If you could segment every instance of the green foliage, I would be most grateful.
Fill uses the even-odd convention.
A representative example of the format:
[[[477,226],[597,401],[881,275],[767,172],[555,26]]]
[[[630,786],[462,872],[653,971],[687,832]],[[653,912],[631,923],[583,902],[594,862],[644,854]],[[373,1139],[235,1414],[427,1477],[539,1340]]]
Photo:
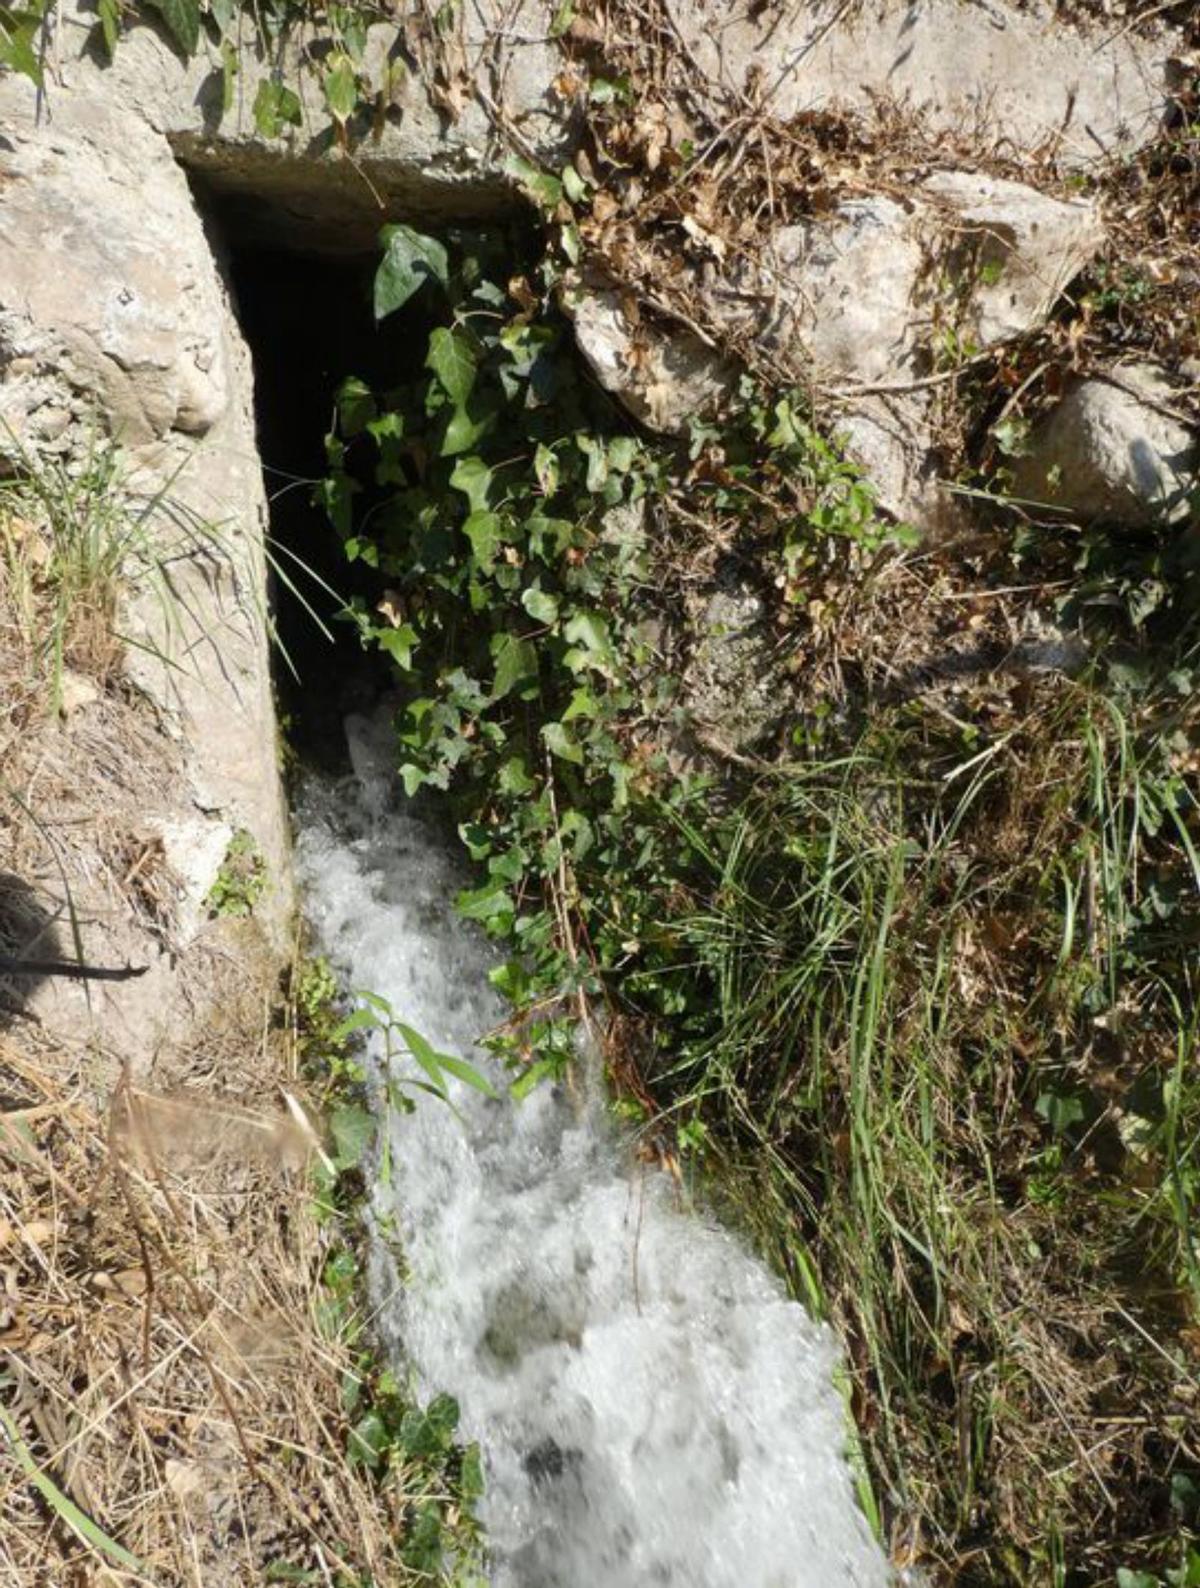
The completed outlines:
[[[375,286],[377,316],[400,311],[424,285],[437,290],[443,307],[418,378],[381,393],[352,378],[338,390],[336,431],[326,440],[331,473],[317,492],[351,559],[378,571],[382,600],[354,602],[348,613],[364,643],[388,653],[407,682],[407,706],[398,727],[401,773],[410,794],[427,786],[450,793],[481,880],[459,898],[461,911],[508,945],[512,958],[495,979],[514,1007],[513,1021],[493,1042],[522,1071],[517,1088],[560,1071],[572,1052],[571,999],[600,990],[602,973],[626,962],[644,924],[631,898],[674,868],[682,837],[663,812],[684,810],[703,794],[703,781],[674,778],[646,730],[673,710],[673,686],[654,666],[642,624],[657,595],[644,511],[648,500],[672,489],[688,493],[694,507],[743,524],[797,602],[804,573],[836,543],[876,549],[884,538],[869,489],[811,424],[794,394],[767,399],[747,384],[738,427],[696,430],[687,454],[649,444],[621,427],[605,397],[579,376],[568,328],[555,313],[538,312],[528,273],[509,296],[494,280],[513,265],[496,238],[461,236],[454,248],[399,226],[386,230]],[[532,167],[523,178],[549,201],[551,190]],[[549,258],[540,267],[547,287],[556,274]]]
[[[15,71],[27,77],[38,87],[42,87],[41,38],[45,8],[43,0],[35,0],[34,4],[26,6],[0,5],[0,67]]]
[[[257,130],[265,138],[271,139],[280,136],[285,127],[302,125],[301,103],[297,94],[283,83],[273,79],[264,79],[259,82],[253,106],[253,114]]]
[[[99,1555],[106,1556],[119,1566],[139,1574],[145,1571],[144,1564],[111,1537],[82,1510],[58,1485],[37,1461],[22,1437],[18,1425],[6,1407],[0,1404],[0,1427],[17,1466],[37,1490],[53,1514]],[[0,1387],[8,1389],[16,1382],[9,1374],[0,1376]]]
[[[385,252],[375,276],[374,301],[375,317],[378,322],[400,308],[429,280],[445,288],[448,284],[448,264],[445,248],[433,238],[426,237],[404,224],[385,227],[381,239]]]
[[[870,709],[855,740],[819,714],[771,772],[678,773],[661,748],[687,721],[646,635],[671,594],[670,545],[650,543],[646,518],[709,526],[775,596],[778,630],[803,632],[813,594],[910,536],[880,524],[870,491],[792,395],[743,386],[735,413],[672,450],[621,430],[600,394],[579,381],[559,320],[536,306],[530,271],[504,292],[486,238],[447,245],[444,266],[396,289],[440,311],[419,377],[390,392],[344,384],[321,497],[350,557],[377,572],[380,596],[347,611],[364,643],[390,655],[407,688],[396,740],[405,786],[447,794],[477,875],[458,905],[505,947],[492,979],[513,1013],[492,1044],[516,1070],[515,1097],[569,1065],[583,1001],[606,1006],[631,1044],[609,1048],[625,1111],[688,1165],[718,1166],[738,1212],[811,1308],[837,1315],[853,1348],[855,1402],[870,1404],[861,1487],[930,1518],[945,1541],[995,1515],[995,1450],[1044,1439],[1027,1461],[1049,1542],[1009,1550],[1011,1581],[1068,1538],[1078,1474],[1027,1364],[1055,1357],[1045,1319],[1094,1305],[1078,1274],[1122,1271],[1131,1221],[1143,1268],[1178,1307],[1200,1307],[1193,1228],[1199,1191],[1194,946],[1200,940],[1192,648],[1171,642],[1169,665],[1147,661],[1147,636],[1185,633],[1193,611],[1186,570],[1149,576],[1142,556],[1175,556],[1168,539],[1075,541],[1065,623],[1119,615],[1092,681],[1047,684],[1044,703],[1004,727],[902,706]],[[1088,1069],[1103,1043],[1140,1034],[1140,1070],[1113,1100]],[[577,182],[529,169],[518,174],[540,204],[576,202]],[[1033,1264],[1038,1303],[1012,1302],[1009,1287]],[[1087,1177],[1108,1175],[1102,1217]]]
[[[197,52],[201,35],[201,8],[199,0],[146,0],[147,4],[161,15],[174,41],[185,58],[189,58]]]
[[[457,1056],[437,1051],[422,1034],[397,1018],[389,1002],[381,996],[366,989],[354,994],[359,1006],[342,1019],[330,1035],[334,1044],[343,1044],[351,1036],[360,1033],[375,1032],[382,1038],[382,1063],[389,1100],[406,1112],[412,1105],[404,1095],[407,1090],[425,1091],[448,1103],[450,1096],[447,1077],[458,1080],[486,1096],[494,1097],[496,1093],[490,1082],[472,1065]],[[421,1073],[420,1077],[396,1073],[397,1060],[406,1056],[411,1059]]]
[[[357,1053],[365,1033],[378,1032],[384,1046],[385,1093],[390,1105],[412,1106],[407,1090],[425,1090],[446,1101],[448,1074],[489,1093],[488,1082],[463,1061],[436,1052],[422,1035],[396,1019],[387,1001],[371,993],[356,993],[357,1008],[346,1014],[341,986],[326,959],[301,960],[294,972],[291,997],[297,1054],[302,1076],[323,1102],[329,1125],[329,1154],[315,1165],[314,1208],[329,1234],[314,1305],[319,1332],[347,1352],[342,1388],[346,1461],[370,1474],[396,1518],[396,1580],[408,1581],[412,1575],[453,1588],[482,1588],[483,1540],[472,1510],[484,1491],[479,1446],[457,1442],[458,1406],[450,1395],[439,1395],[423,1407],[411,1386],[377,1355],[367,1320],[369,1307],[362,1251],[367,1194],[364,1170],[369,1153],[381,1142],[380,1178],[387,1176],[387,1119],[371,1108],[366,1073]],[[419,1078],[392,1073],[399,1057],[410,1056],[421,1072]]]
[[[181,627],[181,612],[170,568],[174,558],[199,551],[227,556],[219,534],[171,499],[169,484],[150,498],[136,499],[125,485],[117,446],[93,434],[82,456],[73,462],[34,456],[10,433],[0,435],[0,457],[12,472],[0,479],[0,601],[12,633],[27,653],[31,673],[47,691],[50,709],[63,710],[65,673],[70,669],[105,685],[119,674],[126,645],[136,644],[170,667],[178,665],[169,653]],[[131,642],[119,629],[121,592],[135,579],[154,604],[163,641],[160,649],[145,637]]]
[[[369,26],[388,19],[388,8],[363,0],[319,0],[315,6],[304,0],[265,0],[265,4],[245,5],[239,0],[96,0],[97,29],[106,59],[113,60],[126,26],[142,21],[157,21],[185,61],[208,52],[218,60],[222,83],[221,112],[227,115],[234,103],[233,85],[242,60],[253,50],[269,69],[257,82],[251,108],[255,126],[261,137],[274,140],[303,125],[305,79],[314,79],[340,145],[349,146],[351,124],[360,116],[374,123],[382,112],[399,66],[384,64],[376,81],[369,76],[364,60]],[[44,0],[32,0],[28,5],[0,5],[0,69],[16,71],[42,87],[42,56],[48,22]],[[295,60],[291,81],[282,76],[282,62]]]
[[[205,901],[210,917],[245,917],[250,915],[265,889],[267,879],[265,862],[252,834],[242,828],[234,834],[229,843],[221,866]]]

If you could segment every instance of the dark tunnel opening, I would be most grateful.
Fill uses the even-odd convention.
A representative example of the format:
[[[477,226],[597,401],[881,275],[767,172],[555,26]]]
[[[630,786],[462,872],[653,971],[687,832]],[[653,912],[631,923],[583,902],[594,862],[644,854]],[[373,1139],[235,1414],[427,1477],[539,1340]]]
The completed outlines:
[[[337,617],[341,604],[356,595],[377,600],[378,576],[362,565],[350,563],[324,509],[313,495],[326,470],[325,440],[333,425],[336,392],[346,378],[356,376],[377,390],[409,377],[420,360],[425,337],[414,335],[412,322],[375,325],[371,290],[376,255],[341,256],[266,248],[256,241],[244,247],[226,231],[227,262],[238,318],[253,359],[258,447],[270,509],[271,596],[276,644],[274,664],[280,711],[291,744],[303,760],[325,761],[339,752],[341,719],[348,708],[381,688],[388,674],[384,659],[364,653],[353,624]]]

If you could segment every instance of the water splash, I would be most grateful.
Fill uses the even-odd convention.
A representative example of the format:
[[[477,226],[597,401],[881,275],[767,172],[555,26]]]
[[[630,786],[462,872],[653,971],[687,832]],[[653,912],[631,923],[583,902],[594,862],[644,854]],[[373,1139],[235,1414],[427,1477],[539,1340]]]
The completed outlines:
[[[482,1507],[497,1588],[883,1588],[889,1574],[855,1503],[845,1461],[843,1407],[830,1379],[837,1358],[829,1338],[734,1237],[681,1210],[667,1177],[626,1161],[598,1099],[542,1088],[522,1103],[490,1101],[457,1086],[459,1116],[430,1100],[391,1120],[392,1182],[374,1193],[380,1227],[397,1222],[409,1273],[402,1287],[382,1233],[375,1241],[374,1277],[384,1338],[413,1365],[423,1392],[449,1391],[461,1402],[463,1433],[482,1445],[488,1490]],[[397,790],[386,723],[351,717],[346,724],[355,775],[334,785],[312,784],[300,807],[297,868],[322,946],[355,986],[375,990],[439,1048],[464,1055],[495,1076],[492,1060],[472,1050],[475,1038],[502,1016],[487,981],[488,946],[453,915],[450,902],[460,882],[440,835],[413,815]]]

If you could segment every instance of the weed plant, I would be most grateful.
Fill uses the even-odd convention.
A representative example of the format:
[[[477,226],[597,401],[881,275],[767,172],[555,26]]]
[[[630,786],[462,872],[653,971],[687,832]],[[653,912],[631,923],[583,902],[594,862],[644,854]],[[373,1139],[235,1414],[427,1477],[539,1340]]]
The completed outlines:
[[[64,673],[69,669],[106,683],[116,670],[123,650],[115,629],[121,577],[128,558],[143,539],[143,530],[128,510],[116,485],[116,453],[94,442],[81,467],[75,470],[59,460],[33,460],[22,455],[19,474],[0,483],[0,575],[3,579],[6,615],[17,644],[10,648],[25,658],[26,672],[47,682],[52,710],[62,709]]]
[[[174,477],[149,496],[131,490],[118,446],[94,434],[80,457],[34,456],[9,434],[4,448],[10,473],[0,479],[0,609],[6,660],[20,670],[14,686],[38,692],[52,713],[64,710],[64,686],[69,674],[81,675],[103,691],[120,677],[129,647],[144,651],[172,670],[181,666],[185,632],[194,644],[205,638],[219,644],[211,619],[192,605],[172,567],[188,559],[209,560],[236,571],[232,550],[223,528],[200,519],[174,492]],[[135,588],[144,603],[144,622],[125,628],[122,606]]]

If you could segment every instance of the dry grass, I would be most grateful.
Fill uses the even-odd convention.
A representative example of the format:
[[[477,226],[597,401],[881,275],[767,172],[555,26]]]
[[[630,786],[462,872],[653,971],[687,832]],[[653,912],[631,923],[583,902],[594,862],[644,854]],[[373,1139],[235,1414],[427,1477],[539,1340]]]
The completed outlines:
[[[149,1583],[258,1583],[269,1565],[284,1562],[330,1574],[343,1565],[388,1580],[387,1510],[369,1479],[346,1461],[342,1399],[350,1350],[317,1329],[321,1269],[329,1238],[314,1218],[303,1171],[313,1142],[281,1096],[287,1062],[270,1065],[271,1044],[255,1049],[253,1102],[181,1088],[166,1097],[138,1088],[115,1060],[88,1050],[6,1040],[0,1048],[0,1256],[5,1274],[0,1336],[2,1398],[37,1464],[80,1509],[141,1562]],[[0,1466],[7,1525],[1,1546],[5,1581],[19,1583],[132,1580],[103,1564],[103,1555],[55,1517],[7,1449]]]
[[[0,1512],[0,1580],[14,1588],[62,1588],[116,1582],[215,1588],[283,1579],[347,1588],[418,1581],[403,1559],[405,1529],[431,1494],[431,1480],[398,1452],[372,1464],[347,1458],[352,1406],[371,1407],[373,1372],[357,1291],[330,1298],[328,1263],[359,1239],[355,1209],[333,1210],[315,1192],[317,1141],[300,1098],[304,1043],[255,920],[182,921],[183,883],[168,864],[157,816],[189,808],[175,745],[151,706],[124,683],[124,647],[115,630],[128,563],[154,547],[131,522],[112,471],[93,462],[84,479],[51,468],[0,484],[0,956],[148,966],[145,977],[114,986],[0,970]]]

